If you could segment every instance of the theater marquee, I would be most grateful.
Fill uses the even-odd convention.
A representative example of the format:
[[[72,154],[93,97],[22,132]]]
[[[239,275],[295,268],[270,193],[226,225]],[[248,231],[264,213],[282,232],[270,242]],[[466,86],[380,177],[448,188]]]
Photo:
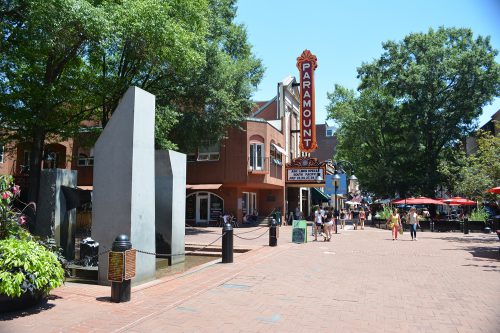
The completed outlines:
[[[297,67],[300,73],[300,145],[299,147],[301,151],[309,153],[315,151],[317,147],[315,128],[315,116],[314,81],[314,71],[317,67],[317,58],[308,50],[304,50],[300,57],[297,58]]]
[[[286,164],[286,182],[289,183],[312,184],[317,185],[324,185],[326,176],[326,162],[320,162],[315,158],[303,157],[299,157]]]

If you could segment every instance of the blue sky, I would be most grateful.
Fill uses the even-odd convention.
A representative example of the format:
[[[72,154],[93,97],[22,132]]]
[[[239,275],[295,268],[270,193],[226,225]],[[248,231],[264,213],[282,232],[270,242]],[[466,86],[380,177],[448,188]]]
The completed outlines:
[[[364,62],[370,62],[382,54],[382,42],[389,40],[399,41],[412,32],[427,32],[429,28],[448,27],[464,27],[471,28],[475,35],[489,35],[494,48],[500,51],[500,0],[355,0],[239,0],[237,22],[242,23],[247,27],[249,40],[253,47],[254,54],[261,58],[266,69],[265,75],[254,96],[255,101],[268,100],[275,96],[277,82],[289,75],[298,76],[295,59],[307,48],[318,57],[318,67],[315,73],[316,99],[316,123],[324,123],[326,118],[327,92],[332,91],[335,83],[355,90],[358,85],[356,68]],[[500,108],[500,98],[496,98],[494,102],[483,109],[483,114],[479,120],[480,126],[488,121],[493,113]],[[500,62],[499,55],[496,62]]]

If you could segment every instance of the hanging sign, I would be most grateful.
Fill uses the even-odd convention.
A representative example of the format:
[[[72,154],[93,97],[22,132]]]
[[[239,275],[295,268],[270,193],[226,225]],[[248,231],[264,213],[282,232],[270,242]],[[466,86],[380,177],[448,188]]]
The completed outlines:
[[[297,67],[300,73],[300,145],[299,147],[301,151],[309,153],[315,151],[317,147],[315,128],[315,116],[314,83],[314,71],[317,67],[317,58],[308,50],[304,50],[299,58],[297,58]]]
[[[324,184],[326,175],[326,162],[318,162],[317,158],[303,157],[299,157],[286,164],[286,182],[289,183],[317,184]]]

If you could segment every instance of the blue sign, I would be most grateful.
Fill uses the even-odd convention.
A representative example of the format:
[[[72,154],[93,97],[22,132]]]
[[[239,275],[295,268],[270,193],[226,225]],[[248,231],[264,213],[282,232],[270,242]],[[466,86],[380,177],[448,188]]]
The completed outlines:
[[[337,195],[341,194],[343,195],[347,194],[347,176],[344,172],[343,174],[339,174],[340,178],[339,183],[337,189]],[[333,195],[335,194],[335,190],[333,182],[333,176],[335,175],[326,175],[325,184],[325,194],[329,195]]]

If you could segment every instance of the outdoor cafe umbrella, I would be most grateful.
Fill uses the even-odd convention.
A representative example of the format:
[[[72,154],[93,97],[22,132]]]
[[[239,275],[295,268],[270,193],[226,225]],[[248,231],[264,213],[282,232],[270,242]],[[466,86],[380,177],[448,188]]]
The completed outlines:
[[[442,201],[445,203],[451,205],[476,205],[476,202],[465,198],[459,197],[455,197],[448,199]]]
[[[417,205],[421,204],[425,205],[426,204],[430,204],[443,205],[444,203],[438,200],[430,198],[424,197],[418,197],[414,198],[409,198],[396,200],[391,202],[393,204],[402,204]]]
[[[500,187],[493,187],[495,188],[488,189],[487,192],[498,194],[500,194]]]

